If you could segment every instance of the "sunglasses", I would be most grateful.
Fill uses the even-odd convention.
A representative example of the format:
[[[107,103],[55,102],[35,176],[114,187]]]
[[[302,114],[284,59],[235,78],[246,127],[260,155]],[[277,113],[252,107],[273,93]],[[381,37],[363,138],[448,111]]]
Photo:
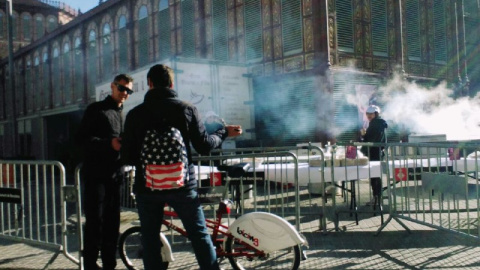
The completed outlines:
[[[114,84],[118,87],[117,88],[120,92],[124,92],[126,91],[128,95],[134,94],[133,93],[134,91],[127,87],[119,84],[117,83]]]

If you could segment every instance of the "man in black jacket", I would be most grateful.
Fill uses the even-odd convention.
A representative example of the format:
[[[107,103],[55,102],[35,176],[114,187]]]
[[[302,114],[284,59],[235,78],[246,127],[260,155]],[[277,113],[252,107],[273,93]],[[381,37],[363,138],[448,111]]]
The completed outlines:
[[[380,117],[380,108],[375,105],[371,105],[367,108],[366,113],[367,118],[369,121],[369,125],[363,137],[363,142],[382,143],[386,143],[386,138],[385,131],[388,126],[385,120]],[[368,156],[370,161],[380,161],[384,154],[382,147],[368,147],[362,146],[362,152]],[[382,190],[382,185],[381,178],[375,177],[371,177],[371,183],[372,191],[374,198],[374,207],[377,202],[380,203],[381,192]]]
[[[203,211],[200,205],[196,189],[197,183],[195,176],[190,144],[201,154],[207,154],[212,149],[219,147],[227,136],[237,136],[242,133],[241,126],[225,126],[211,134],[207,134],[196,107],[189,103],[179,100],[176,93],[173,89],[173,69],[163,65],[154,65],[149,71],[147,75],[149,90],[145,96],[144,102],[130,111],[126,118],[124,134],[122,141],[122,159],[126,164],[135,166],[136,170],[134,190],[136,197],[141,226],[142,244],[144,248],[143,257],[145,270],[152,270],[163,269],[162,259],[160,255],[161,242],[159,236],[165,203],[174,208],[182,222],[192,243],[192,245],[201,270],[212,270],[219,269],[213,244],[207,230]],[[186,146],[188,161],[188,166],[189,179],[182,188],[162,191],[152,190],[146,187],[144,175],[140,161],[141,146],[147,130],[151,127],[153,123],[167,123],[180,131]]]
[[[84,259],[85,270],[99,269],[96,263],[100,249],[104,270],[116,269],[116,249],[120,223],[120,201],[121,167],[120,156],[121,140],[120,136],[123,124],[122,115],[123,104],[133,92],[131,91],[133,79],[124,73],[116,76],[110,86],[112,91],[104,100],[90,104],[85,112],[75,139],[81,146],[84,152],[84,158],[82,170],[82,177],[84,184],[84,210],[86,219],[85,226],[83,255]]]

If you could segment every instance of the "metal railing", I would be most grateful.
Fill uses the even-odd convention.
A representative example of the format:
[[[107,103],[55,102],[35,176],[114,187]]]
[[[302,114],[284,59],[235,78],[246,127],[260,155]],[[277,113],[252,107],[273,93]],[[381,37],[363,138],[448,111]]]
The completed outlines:
[[[0,165],[0,237],[4,237],[9,239],[57,249],[74,262],[80,262],[69,251],[69,236],[76,233],[80,233],[81,229],[77,227],[75,233],[70,225],[75,226],[76,221],[70,221],[67,212],[72,208],[66,203],[79,201],[79,190],[67,185],[64,166],[59,161],[9,161],[1,160]]]

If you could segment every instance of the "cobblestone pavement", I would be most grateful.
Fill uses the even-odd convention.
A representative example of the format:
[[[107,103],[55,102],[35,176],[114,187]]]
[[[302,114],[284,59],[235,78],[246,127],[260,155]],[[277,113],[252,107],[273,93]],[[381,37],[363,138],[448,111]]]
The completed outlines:
[[[327,234],[319,230],[320,224],[317,215],[301,216],[301,233],[307,238],[309,246],[306,252],[308,259],[300,263],[300,269],[470,269],[480,269],[480,243],[477,239],[456,233],[438,230],[411,222],[402,220],[411,231],[409,234],[396,220],[390,221],[380,234],[375,237],[375,233],[381,224],[381,218],[370,213],[359,213],[359,224],[348,214],[344,213],[340,215],[339,231],[335,231],[331,216],[327,220]],[[30,244],[22,243],[0,237],[0,269],[64,269],[79,269],[77,265],[65,257],[61,251]],[[169,269],[199,269],[189,244],[180,241],[172,245],[176,261],[171,263]],[[122,231],[126,230],[137,217],[135,212],[124,210],[122,214]],[[221,266],[226,269],[232,269],[225,259]],[[117,269],[126,269],[119,258]],[[78,253],[71,254],[76,257]],[[383,216],[388,219],[388,214]]]

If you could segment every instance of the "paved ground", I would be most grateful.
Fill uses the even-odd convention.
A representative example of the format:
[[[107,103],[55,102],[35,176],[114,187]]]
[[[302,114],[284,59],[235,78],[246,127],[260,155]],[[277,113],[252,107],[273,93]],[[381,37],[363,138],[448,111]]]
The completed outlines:
[[[374,235],[381,223],[380,216],[374,216],[370,213],[359,214],[359,222],[357,226],[354,219],[347,214],[341,214],[340,231],[335,231],[330,216],[327,225],[328,230],[326,234],[319,231],[319,222],[317,216],[302,216],[301,221],[301,231],[308,239],[309,247],[306,251],[308,259],[300,263],[300,269],[480,269],[480,242],[473,238],[458,234],[434,229],[407,221],[403,221],[411,230],[410,234],[394,220],[390,222],[378,236]],[[61,252],[37,246],[17,242],[0,237],[0,269],[78,269],[77,265],[66,258]],[[171,264],[169,269],[198,269],[195,260],[188,243],[181,243],[171,245],[175,253],[176,261]],[[122,231],[131,226],[129,222],[136,218],[136,213],[129,211],[122,211]],[[119,259],[117,269],[126,269]],[[232,269],[226,261],[221,264],[226,269]]]

